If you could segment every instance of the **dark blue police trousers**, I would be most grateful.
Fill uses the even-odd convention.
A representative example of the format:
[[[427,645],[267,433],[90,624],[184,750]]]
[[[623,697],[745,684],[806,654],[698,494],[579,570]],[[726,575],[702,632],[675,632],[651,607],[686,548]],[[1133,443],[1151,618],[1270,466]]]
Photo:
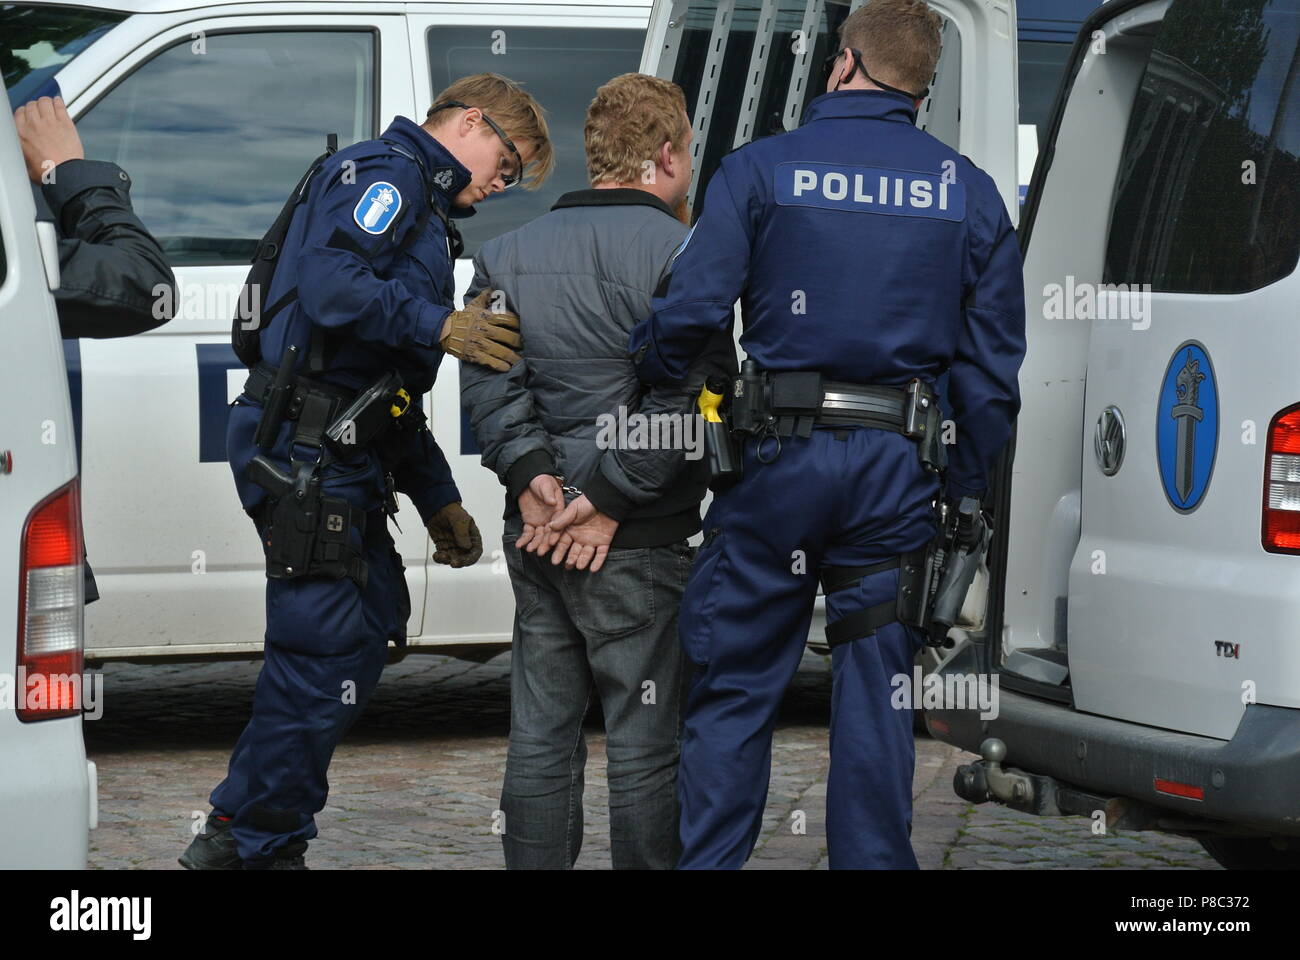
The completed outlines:
[[[706,541],[693,568],[678,619],[685,655],[698,666],[687,700],[679,776],[682,851],[679,868],[740,868],[752,852],[760,831],[770,775],[772,733],[778,707],[803,655],[818,588],[819,565],[864,566],[897,556],[927,542],[935,532],[931,505],[938,482],[921,467],[915,442],[895,433],[866,427],[816,428],[810,438],[784,437],[777,455],[775,438],[763,441],[761,463],[753,439],[746,443],[743,480],[714,499],[705,521]],[[826,830],[831,868],[917,868],[910,841],[914,755],[912,709],[896,695],[923,641],[920,631],[895,622],[832,650],[833,681]],[[826,598],[828,621],[895,597],[898,581],[897,569],[877,573]],[[807,843],[818,843],[815,816],[807,817]],[[792,831],[796,821],[777,827]]]
[[[266,860],[280,847],[317,836],[314,815],[324,807],[328,791],[327,773],[333,751],[365,707],[385,666],[389,639],[404,638],[411,605],[404,570],[379,503],[378,464],[372,452],[359,464],[333,464],[324,471],[323,493],[340,497],[367,511],[364,538],[353,529],[352,542],[362,544],[369,571],[364,591],[350,578],[305,577],[289,580],[266,580],[265,660],[255,687],[251,719],[236,744],[225,780],[210,794],[213,812],[233,818],[232,835],[244,861]],[[246,505],[250,498],[243,467],[256,451],[251,440],[261,408],[253,404],[232,406],[228,435],[230,462]],[[270,453],[282,468],[288,429]]]

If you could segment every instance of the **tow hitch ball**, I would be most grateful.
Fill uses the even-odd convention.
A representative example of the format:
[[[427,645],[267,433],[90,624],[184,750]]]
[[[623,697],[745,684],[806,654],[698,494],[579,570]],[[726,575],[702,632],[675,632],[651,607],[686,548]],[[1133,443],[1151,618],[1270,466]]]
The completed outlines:
[[[1003,769],[1002,764],[1007,752],[1006,744],[998,738],[988,738],[979,746],[982,760],[959,767],[954,777],[954,791],[959,797],[970,802],[979,803],[995,800],[1013,807],[1026,807],[1032,805],[1034,797],[1033,783],[1029,777]]]

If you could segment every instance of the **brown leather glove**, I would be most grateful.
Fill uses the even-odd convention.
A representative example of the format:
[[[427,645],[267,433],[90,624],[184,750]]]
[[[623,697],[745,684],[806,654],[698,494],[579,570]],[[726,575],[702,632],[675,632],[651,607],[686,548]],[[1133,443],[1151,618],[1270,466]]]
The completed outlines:
[[[482,536],[472,517],[463,507],[459,501],[444,506],[429,521],[427,527],[434,544],[433,561],[440,564],[447,564],[455,568],[472,565],[482,557]]]
[[[521,359],[516,351],[521,345],[518,316],[507,311],[493,313],[487,302],[493,290],[485,289],[461,310],[452,312],[445,319],[440,336],[440,345],[445,352],[462,360],[481,364],[503,373]]]

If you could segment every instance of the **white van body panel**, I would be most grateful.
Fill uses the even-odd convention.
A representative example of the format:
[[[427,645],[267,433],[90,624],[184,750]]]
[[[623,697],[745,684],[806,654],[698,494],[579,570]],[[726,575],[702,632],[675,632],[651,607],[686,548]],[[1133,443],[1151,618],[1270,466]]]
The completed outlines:
[[[1110,207],[1105,201],[1088,199],[1112,194],[1118,155],[1133,97],[1146,59],[1140,55],[1128,56],[1112,43],[1106,56],[1089,56],[1080,73],[1078,89],[1096,89],[1091,73],[1104,71],[1109,97],[1072,97],[1053,149],[1051,173],[1044,183],[1025,263],[1027,353],[1019,377],[1022,404],[1017,423],[1005,589],[1002,653],[1065,646],[1065,606],[1069,591],[1069,566],[1078,542],[1083,455],[1080,428],[1091,335],[1088,323],[1044,318],[1045,289],[1069,276],[1091,283],[1100,282]],[[1111,163],[1101,154],[1103,134]],[[1163,16],[1164,2],[1153,16]]]

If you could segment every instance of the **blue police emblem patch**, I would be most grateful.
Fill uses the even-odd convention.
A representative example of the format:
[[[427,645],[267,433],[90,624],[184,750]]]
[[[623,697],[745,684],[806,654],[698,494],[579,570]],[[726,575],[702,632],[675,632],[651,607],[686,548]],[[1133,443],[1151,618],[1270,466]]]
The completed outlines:
[[[379,181],[369,186],[354,209],[354,221],[366,232],[377,235],[382,233],[393,221],[402,205],[402,199],[396,187],[389,182]]]
[[[777,203],[783,205],[799,205],[856,212],[960,221],[965,219],[965,187],[961,182],[948,180],[940,174],[840,164],[792,161],[778,164],[774,174],[774,193]]]
[[[1161,385],[1158,401],[1156,438],[1158,466],[1164,492],[1172,507],[1180,513],[1190,513],[1199,506],[1208,487],[1216,460],[1219,419],[1217,385],[1208,353],[1201,343],[1189,340],[1179,346],[1170,361]]]

